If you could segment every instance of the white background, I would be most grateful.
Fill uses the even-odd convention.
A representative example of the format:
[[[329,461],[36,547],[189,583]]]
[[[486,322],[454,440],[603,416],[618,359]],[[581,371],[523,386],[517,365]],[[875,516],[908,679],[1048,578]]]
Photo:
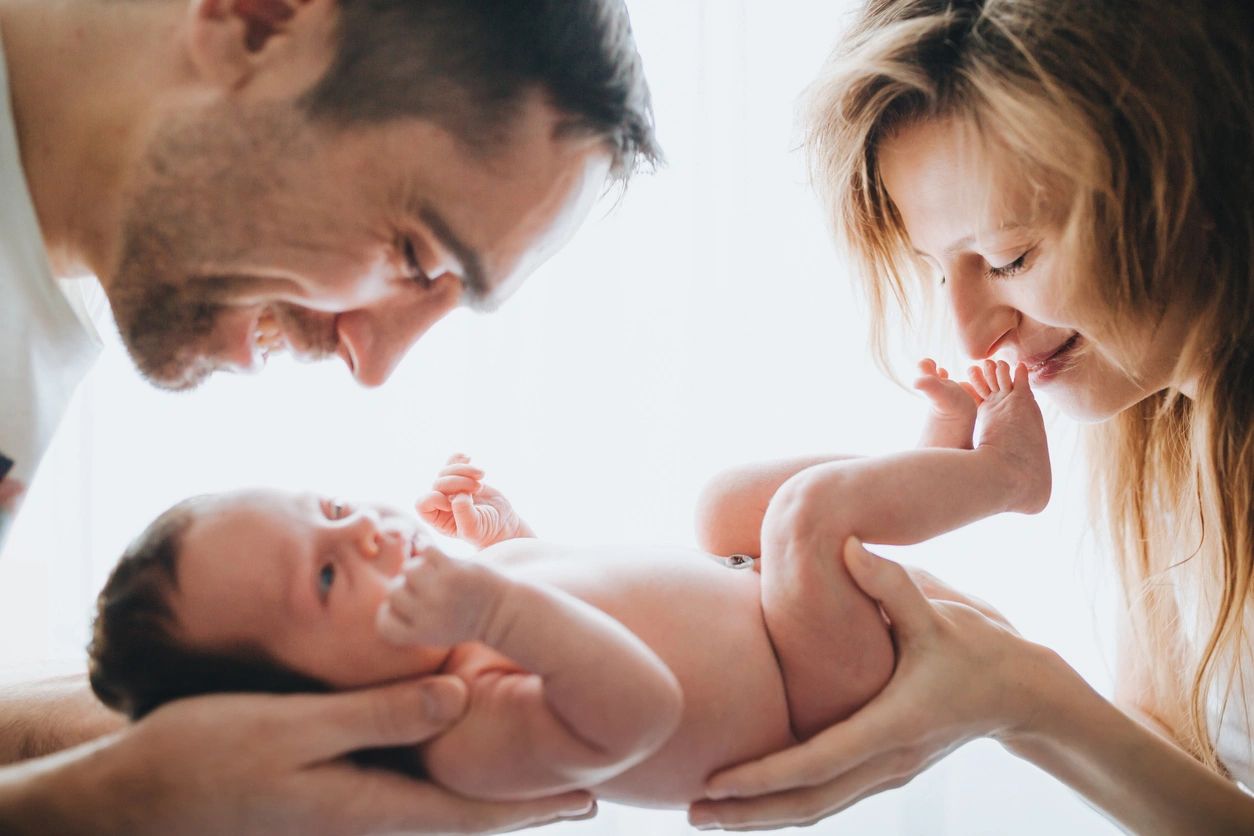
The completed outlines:
[[[261,484],[410,502],[452,450],[470,452],[543,537],[573,542],[692,543],[691,513],[696,492],[712,473],[735,462],[816,451],[885,452],[912,445],[924,412],[923,402],[878,374],[865,348],[865,321],[846,268],[834,253],[806,181],[796,117],[799,96],[847,21],[848,4],[826,0],[629,0],[669,165],[599,206],[573,242],[491,317],[458,311],[424,338],[383,390],[359,390],[339,365],[307,368],[279,357],[260,378],[220,377],[190,396],[166,395],[144,386],[113,339],[62,428],[0,562],[0,663],[14,669],[53,660],[80,666],[93,596],[126,542],[163,508],[189,494]],[[919,564],[1000,608],[1026,636],[1057,649],[1103,692],[1110,693],[1109,565],[1085,538],[1085,475],[1067,422],[1051,417],[1056,497],[1043,515],[996,518],[894,556]],[[1116,831],[1068,791],[990,742],[969,745],[904,789],[882,795],[814,828],[813,833],[954,834],[1108,834]],[[570,834],[687,833],[683,814],[605,806],[595,821],[560,826]],[[962,368],[953,347],[935,343],[926,349]],[[910,378],[907,349],[899,368]]]

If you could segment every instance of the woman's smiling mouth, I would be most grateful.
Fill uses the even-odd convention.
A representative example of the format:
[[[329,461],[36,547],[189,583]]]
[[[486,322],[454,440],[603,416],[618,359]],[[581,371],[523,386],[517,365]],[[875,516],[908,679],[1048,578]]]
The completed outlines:
[[[1049,382],[1068,369],[1071,365],[1075,350],[1084,340],[1078,332],[1074,332],[1068,339],[1049,352],[1019,360],[1026,365],[1033,385],[1039,385]]]

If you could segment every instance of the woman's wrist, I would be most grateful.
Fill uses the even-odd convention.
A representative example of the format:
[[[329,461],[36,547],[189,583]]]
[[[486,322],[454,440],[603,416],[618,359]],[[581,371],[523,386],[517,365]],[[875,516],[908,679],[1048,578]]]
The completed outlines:
[[[1046,647],[1025,641],[1029,648],[1012,697],[1018,704],[1018,710],[1011,715],[1011,721],[1002,729],[991,735],[1011,753],[1026,760],[1036,762],[1044,750],[1056,745],[1065,745],[1065,738],[1076,730],[1075,717],[1090,715],[1095,710],[1114,710],[1110,703],[1102,697],[1058,654]]]

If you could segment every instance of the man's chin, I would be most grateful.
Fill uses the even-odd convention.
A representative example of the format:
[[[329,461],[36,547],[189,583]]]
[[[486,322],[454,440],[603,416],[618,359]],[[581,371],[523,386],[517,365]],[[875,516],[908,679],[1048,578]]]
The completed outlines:
[[[170,392],[189,392],[201,386],[217,369],[210,361],[200,358],[177,365],[169,362],[158,364],[150,364],[137,360],[132,356],[139,373],[149,384],[158,389]]]

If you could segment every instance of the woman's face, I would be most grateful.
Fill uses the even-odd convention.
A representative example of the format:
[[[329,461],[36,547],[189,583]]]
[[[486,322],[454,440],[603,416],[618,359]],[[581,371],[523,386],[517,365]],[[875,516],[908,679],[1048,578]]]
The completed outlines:
[[[1057,220],[1035,218],[1028,184],[1016,195],[1015,172],[997,171],[958,120],[938,118],[906,126],[884,142],[879,150],[880,173],[916,252],[937,268],[966,354],[975,361],[994,356],[1028,365],[1034,387],[1049,394],[1073,419],[1100,422],[1165,388],[1176,387],[1189,394],[1192,380],[1174,379],[1176,359],[1188,333],[1187,317],[1171,312],[1159,322],[1127,322],[1118,336],[1122,347],[1130,348],[1131,362],[1120,365],[1096,327],[1103,312],[1066,303],[1072,280],[1065,265],[1073,262],[1060,251],[1061,231]],[[990,199],[985,183],[1003,184]]]

